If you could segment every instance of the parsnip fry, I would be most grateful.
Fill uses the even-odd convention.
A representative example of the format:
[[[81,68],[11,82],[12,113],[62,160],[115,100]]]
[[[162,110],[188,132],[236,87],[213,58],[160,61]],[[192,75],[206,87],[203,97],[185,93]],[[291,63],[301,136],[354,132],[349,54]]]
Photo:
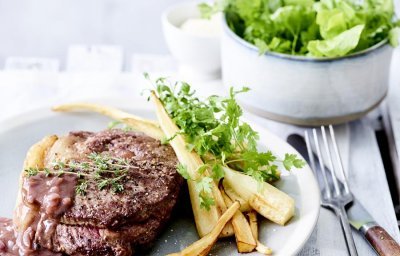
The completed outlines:
[[[200,176],[197,171],[199,167],[203,165],[203,162],[198,154],[192,151],[189,151],[186,146],[186,142],[183,136],[178,134],[179,129],[169,116],[164,107],[153,91],[150,96],[155,104],[157,116],[161,127],[167,138],[173,138],[170,142],[170,144],[174,150],[180,163],[186,167],[190,176],[194,180],[198,179]],[[200,207],[199,195],[195,188],[196,182],[189,180],[188,185],[192,208],[198,233],[200,237],[203,237],[209,233],[213,229],[222,213],[226,211],[227,208],[220,192],[215,182],[212,182],[212,194],[216,204],[211,206],[209,210],[204,209]],[[233,235],[233,228],[228,225],[221,234],[223,236],[228,236]]]
[[[272,254],[272,250],[268,247],[262,244],[258,239],[258,227],[257,216],[257,212],[253,211],[249,211],[251,212],[247,213],[249,220],[250,226],[253,236],[256,241],[257,246],[256,247],[256,251],[258,251],[258,252],[266,255],[270,255]]]
[[[293,217],[295,208],[294,200],[290,196],[271,185],[265,182],[259,182],[247,175],[233,170],[229,168],[224,168],[225,174],[224,179],[228,184],[240,197],[249,202],[250,206],[260,214],[266,218],[278,224],[283,225]]]
[[[115,108],[101,105],[97,104],[85,103],[70,103],[72,104],[67,104],[56,106],[51,109],[54,111],[62,112],[79,111],[90,111],[98,113],[119,121],[129,126],[133,129],[144,133],[151,137],[161,140],[165,137],[164,133],[159,126],[158,123],[138,116],[133,115]]]
[[[270,248],[264,245],[258,241],[257,240],[257,244],[256,251],[262,254],[267,255],[271,255],[273,252]]]
[[[238,202],[234,202],[226,211],[217,222],[215,226],[209,234],[198,240],[180,252],[179,253],[169,254],[169,256],[193,256],[197,255],[202,256],[208,255],[212,247],[215,243],[224,227],[239,209],[240,205]]]
[[[250,226],[242,212],[239,210],[233,215],[232,219],[231,223],[232,223],[235,234],[238,252],[244,253],[251,252],[255,249],[256,245],[256,241],[253,236]],[[232,205],[233,203],[231,199],[225,194],[223,189],[221,189],[221,192],[224,198],[225,202],[228,207]]]
[[[240,197],[229,185],[224,179],[222,182],[224,190],[224,191],[227,195],[232,201],[238,201],[240,204],[241,205],[240,210],[243,212],[248,212],[252,210],[252,209],[247,201]]]
[[[255,240],[258,240],[258,230],[257,213],[254,211],[250,211],[252,212],[247,213],[249,219],[249,223],[253,236]]]

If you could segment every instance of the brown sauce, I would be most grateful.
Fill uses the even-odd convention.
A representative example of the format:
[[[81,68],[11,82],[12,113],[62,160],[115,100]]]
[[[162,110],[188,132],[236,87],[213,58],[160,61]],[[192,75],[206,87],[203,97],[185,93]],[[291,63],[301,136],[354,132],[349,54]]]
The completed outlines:
[[[20,255],[19,250],[19,248],[16,243],[17,238],[15,237],[17,236],[12,220],[7,218],[0,217],[0,255],[3,256],[18,256]],[[43,248],[42,248],[34,251],[33,251],[31,255],[36,256],[60,256],[63,254],[59,253],[56,253]]]
[[[18,255],[18,248],[16,245],[16,239],[12,220],[7,218],[0,217],[0,255],[5,256]]]
[[[19,255],[22,256],[43,256],[60,255],[62,254],[52,252],[37,245],[39,244],[47,248],[52,248],[52,238],[56,230],[56,228],[62,214],[72,206],[77,180],[77,176],[69,174],[59,176],[51,176],[47,177],[42,173],[35,176],[23,178],[22,187],[22,201],[17,207],[17,211],[23,216],[17,216],[21,221],[16,229],[11,219],[0,218],[0,255],[9,256]]]
[[[30,177],[26,177],[21,180],[14,217],[14,221],[4,218],[0,219],[0,256],[46,256],[63,255],[52,251],[60,251],[70,254],[95,255],[99,252],[103,255],[131,255],[132,250],[131,243],[140,246],[146,245],[152,242],[167,220],[179,194],[179,187],[183,180],[175,170],[177,160],[172,148],[160,144],[160,142],[143,135],[119,130],[108,130],[100,133],[80,132],[73,132],[66,136],[58,138],[45,154],[43,163],[39,166],[52,168],[54,162],[89,161],[88,154],[97,153],[130,160],[133,165],[124,185],[126,192],[119,194],[110,193],[110,191],[98,189],[92,178],[88,178],[89,185],[87,195],[74,194],[77,181],[77,176],[73,174],[46,177],[43,173]]]

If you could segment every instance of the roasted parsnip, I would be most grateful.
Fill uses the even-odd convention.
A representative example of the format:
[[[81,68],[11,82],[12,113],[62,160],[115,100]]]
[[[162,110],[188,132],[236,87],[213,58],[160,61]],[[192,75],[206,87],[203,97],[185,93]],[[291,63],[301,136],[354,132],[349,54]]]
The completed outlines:
[[[133,129],[144,133],[151,137],[162,140],[165,136],[158,123],[151,120],[145,119],[141,117],[130,114],[115,108],[101,105],[97,104],[87,103],[70,103],[72,104],[67,104],[56,106],[51,109],[54,111],[60,112],[81,111],[87,111],[96,112],[114,119],[119,121],[127,125]]]
[[[253,236],[252,231],[248,222],[243,214],[239,209],[234,215],[232,218],[232,225],[235,233],[235,237],[237,245],[238,252],[244,253],[251,252],[255,249],[256,245],[256,241]],[[233,201],[226,195],[223,189],[224,188],[221,188],[221,192],[224,198],[225,202],[228,207],[232,205]]]
[[[256,251],[263,254],[268,255],[272,254],[272,250],[268,247],[262,244],[258,239],[258,229],[257,212],[253,211],[251,211],[247,213],[250,225],[251,230],[254,238],[256,241],[257,246],[256,247]]]
[[[240,197],[229,185],[224,179],[222,182],[224,190],[224,191],[227,195],[232,201],[238,201],[240,204],[241,205],[240,210],[243,212],[248,212],[252,210],[249,204],[249,202]]]
[[[248,219],[249,219],[249,223],[253,236],[255,240],[258,240],[258,227],[257,216],[257,212],[253,211],[251,211],[247,213]]]
[[[283,225],[293,217],[295,208],[294,200],[290,196],[266,182],[259,182],[249,176],[226,167],[224,168],[225,174],[224,179],[227,183],[240,197],[249,202],[249,205],[260,214],[266,218],[278,224]]]
[[[256,251],[262,254],[267,255],[271,255],[273,252],[270,248],[264,245],[257,240],[257,244]]]
[[[192,208],[198,233],[200,237],[207,235],[213,229],[222,213],[226,211],[227,208],[220,192],[215,182],[212,182],[212,194],[215,201],[215,205],[212,205],[209,210],[204,209],[200,207],[200,202],[199,195],[195,187],[196,184],[194,180],[198,179],[200,175],[197,171],[204,163],[198,154],[187,149],[185,139],[182,135],[178,134],[179,129],[169,116],[164,107],[153,91],[151,97],[156,107],[156,113],[161,127],[167,138],[173,138],[170,143],[174,150],[180,163],[186,167],[192,180],[188,180],[188,185]],[[227,225],[224,229],[221,234],[222,237],[233,235],[233,229],[231,225]]]
[[[215,243],[224,227],[229,221],[238,211],[240,205],[237,201],[230,206],[227,210],[220,218],[217,222],[215,226],[210,233],[205,236],[180,252],[178,253],[169,254],[168,256],[203,256],[208,255],[212,247]]]

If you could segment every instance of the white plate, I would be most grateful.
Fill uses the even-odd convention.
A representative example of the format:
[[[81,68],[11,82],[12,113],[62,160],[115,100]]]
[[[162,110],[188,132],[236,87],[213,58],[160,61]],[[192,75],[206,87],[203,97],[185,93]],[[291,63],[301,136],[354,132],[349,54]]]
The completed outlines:
[[[61,135],[74,130],[82,130],[97,131],[105,129],[110,119],[96,114],[80,113],[70,113],[66,114],[54,113],[46,109],[24,114],[0,123],[0,216],[11,217],[17,192],[18,179],[26,152],[30,146],[46,135],[53,134]],[[296,254],[307,241],[316,223],[319,211],[320,195],[315,179],[309,167],[305,166],[302,170],[295,170],[290,174],[284,175],[276,185],[295,199],[296,203],[296,215],[286,226],[282,227],[265,220],[260,224],[260,241],[272,248],[275,255],[287,256]],[[194,241],[198,239],[194,226],[188,199],[182,198],[172,220],[147,255],[164,255],[168,253],[179,251]],[[250,123],[253,128],[258,131],[260,135],[261,147],[266,147],[279,156],[284,156],[285,153],[297,153],[290,145],[256,124]],[[220,241],[213,248],[212,255],[238,255],[235,244],[234,238]],[[137,108],[131,108],[131,112],[144,117],[155,118],[151,111]]]

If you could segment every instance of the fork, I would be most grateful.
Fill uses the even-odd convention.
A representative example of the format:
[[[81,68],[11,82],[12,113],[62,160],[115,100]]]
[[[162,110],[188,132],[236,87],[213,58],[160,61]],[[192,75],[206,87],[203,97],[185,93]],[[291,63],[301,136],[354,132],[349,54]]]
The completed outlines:
[[[311,143],[312,139],[315,147],[322,176],[322,181],[319,181],[319,185],[321,192],[321,205],[325,208],[332,210],[339,218],[345,236],[345,240],[349,255],[358,255],[355,245],[345,207],[353,201],[353,195],[349,189],[347,179],[344,171],[340,154],[338,148],[333,127],[329,124],[329,134],[327,134],[325,126],[321,126],[320,133],[322,136],[322,144],[320,142],[318,129],[312,129],[312,137],[306,129],[305,133],[305,137],[310,163],[315,175],[317,175],[316,170],[317,170]],[[323,150],[324,150],[329,166],[331,172],[326,171],[323,156]],[[342,176],[343,186],[339,185],[337,174],[339,173]],[[332,182],[328,182],[328,173],[330,174]],[[333,148],[333,153],[331,152],[331,148]],[[335,160],[336,165],[333,164]]]

